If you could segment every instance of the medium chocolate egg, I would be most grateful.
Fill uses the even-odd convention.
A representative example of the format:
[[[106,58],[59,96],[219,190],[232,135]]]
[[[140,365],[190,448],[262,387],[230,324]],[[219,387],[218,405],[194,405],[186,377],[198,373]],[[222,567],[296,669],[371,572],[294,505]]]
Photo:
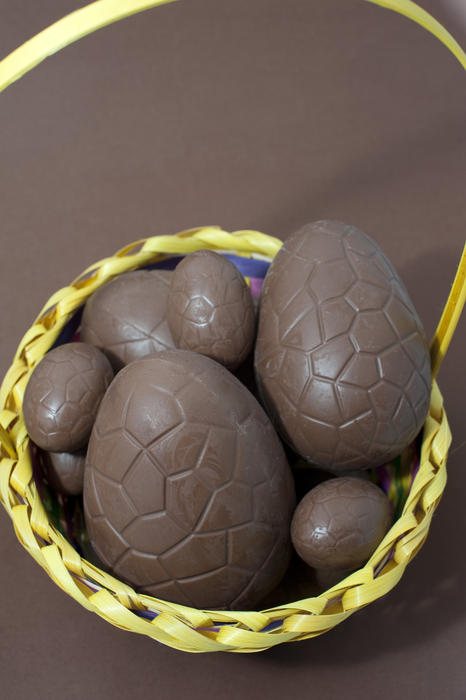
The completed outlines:
[[[262,292],[259,324],[255,352],[255,365],[258,387],[266,407],[283,437],[306,461],[336,471],[375,467],[393,459],[415,438],[422,426],[428,410],[431,384],[429,352],[423,328],[404,286],[390,262],[375,242],[356,228],[334,221],[321,221],[305,226],[286,240],[268,271]]]
[[[48,482],[54,491],[61,494],[74,496],[82,493],[83,489],[84,470],[86,455],[85,451],[71,452],[43,452],[43,469]]]
[[[164,352],[130,364],[117,375],[101,405],[89,443],[83,492],[86,522],[91,542],[98,555],[114,574],[150,595],[187,605],[206,608],[249,608],[276,586],[286,570],[291,550],[289,528],[295,501],[293,480],[278,437],[260,405],[232,374],[211,359],[192,352],[178,350]]]
[[[251,350],[254,340],[256,322],[253,301],[248,286],[236,266],[224,256],[209,250],[200,250],[186,256],[176,267],[171,280],[168,310],[168,321],[176,346],[180,348],[197,352],[210,357],[232,370],[240,366]]]
[[[33,370],[25,391],[23,405],[24,420],[28,434],[35,443],[44,450],[55,452],[74,452],[84,447],[88,441],[100,401],[113,377],[113,370],[105,355],[93,346],[82,343],[69,343],[57,347],[48,352]]]
[[[298,505],[292,519],[291,534],[293,544],[300,557],[308,564],[318,570],[329,570],[350,571],[362,566],[370,557],[390,528],[392,520],[392,510],[390,502],[384,492],[372,482],[352,477],[339,477],[323,482],[310,491]]]
[[[82,340],[98,347],[105,353],[116,371],[129,363],[152,353],[174,347],[166,316],[170,279],[172,272],[164,270],[140,270],[121,275],[98,289],[87,301],[84,309],[80,331]]]

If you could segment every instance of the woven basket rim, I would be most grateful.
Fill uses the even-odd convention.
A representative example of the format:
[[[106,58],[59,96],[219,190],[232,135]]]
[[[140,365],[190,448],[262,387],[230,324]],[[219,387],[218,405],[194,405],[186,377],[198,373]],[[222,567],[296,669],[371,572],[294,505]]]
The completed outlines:
[[[419,470],[414,480],[402,513],[365,566],[320,595],[259,611],[221,611],[201,610],[171,603],[137,593],[130,587],[84,560],[50,522],[41,502],[34,481],[28,447],[28,440],[21,409],[25,387],[33,368],[55,341],[64,326],[89,295],[110,279],[124,272],[151,264],[167,256],[184,254],[200,248],[234,252],[239,256],[272,259],[282,243],[278,239],[253,231],[226,232],[217,227],[205,227],[137,241],[126,246],[114,255],[90,266],[68,286],[52,295],[21,342],[0,390],[0,426],[4,458],[0,461],[0,498],[12,519],[18,539],[58,585],[82,604],[117,626],[153,637],[166,644],[188,651],[211,651],[215,650],[248,651],[264,649],[281,642],[308,638],[325,632],[359,609],[388,592],[400,579],[407,565],[419,550],[426,538],[432,517],[446,483],[446,459],[451,437],[440,391],[434,381],[429,412],[424,428]],[[87,579],[95,584],[92,591],[84,584]],[[149,619],[155,610],[160,613]]]

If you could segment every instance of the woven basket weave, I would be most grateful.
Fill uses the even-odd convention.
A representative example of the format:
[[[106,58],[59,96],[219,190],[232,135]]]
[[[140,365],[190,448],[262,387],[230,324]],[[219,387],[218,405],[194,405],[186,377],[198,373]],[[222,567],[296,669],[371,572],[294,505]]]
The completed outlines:
[[[386,593],[396,585],[408,564],[425,541],[433,515],[446,483],[446,460],[451,437],[441,395],[435,377],[460,315],[466,294],[466,252],[462,258],[454,284],[431,347],[433,386],[430,407],[423,432],[419,466],[400,516],[365,566],[320,595],[257,612],[197,610],[136,593],[133,589],[83,559],[50,519],[40,498],[34,478],[27,434],[22,413],[24,391],[33,368],[56,341],[63,329],[90,294],[107,281],[124,272],[153,264],[168,256],[183,255],[201,248],[233,252],[240,257],[271,261],[282,243],[277,239],[254,231],[226,232],[215,226],[182,232],[174,236],[160,236],[136,242],[88,268],[72,283],[52,296],[22,340],[0,390],[0,499],[11,518],[19,541],[60,587],[84,606],[120,628],[146,635],[164,644],[189,652],[220,651],[250,652],[259,651],[284,642],[300,640],[319,635],[331,629],[353,613]],[[0,91],[51,53],[83,35],[124,16],[160,3],[117,0],[100,0],[66,18],[33,39],[0,63]],[[401,0],[369,0],[404,13],[430,30],[448,46],[466,69],[466,56],[443,28],[413,3]]]

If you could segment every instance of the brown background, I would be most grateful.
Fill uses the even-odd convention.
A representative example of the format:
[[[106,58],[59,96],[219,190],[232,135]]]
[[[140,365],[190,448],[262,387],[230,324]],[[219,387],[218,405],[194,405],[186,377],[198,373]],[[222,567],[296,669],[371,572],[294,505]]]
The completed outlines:
[[[283,237],[308,220],[335,217],[359,226],[379,242],[401,272],[430,336],[438,319],[461,252],[466,225],[466,74],[442,45],[416,25],[399,16],[358,0],[186,0],[144,13],[92,35],[45,62],[0,96],[0,370],[3,377],[19,340],[48,296],[91,263],[136,238],[214,222],[228,229],[252,227]],[[449,482],[426,545],[395,590],[323,637],[254,655],[187,655],[116,629],[79,606],[59,590],[17,543],[5,512],[0,508],[0,693],[4,700],[30,698],[227,698],[379,697],[466,698],[466,576],[464,499],[466,495],[464,399],[464,359],[466,340],[463,322],[439,376],[454,437],[449,464]],[[85,3],[74,0],[0,0],[0,53],[1,57],[54,20]],[[466,31],[442,0],[424,0],[420,3],[445,23],[465,45]]]

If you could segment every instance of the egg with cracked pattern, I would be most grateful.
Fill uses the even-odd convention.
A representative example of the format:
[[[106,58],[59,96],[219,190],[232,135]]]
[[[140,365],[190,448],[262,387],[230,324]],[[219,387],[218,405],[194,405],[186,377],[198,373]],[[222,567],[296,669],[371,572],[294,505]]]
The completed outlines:
[[[219,362],[232,371],[241,365],[251,351],[254,340],[256,321],[253,300],[245,280],[234,264],[226,257],[210,250],[200,250],[186,256],[177,266],[171,279],[168,309],[168,323],[177,347],[203,354]]]
[[[84,510],[89,537],[96,553],[114,575],[147,594],[173,602],[201,608],[250,608],[275,587],[285,573],[291,553],[290,524],[295,502],[293,479],[280,440],[260,404],[230,372],[210,358],[189,351],[175,350],[163,352],[130,364],[117,375],[100,407],[89,443],[84,480]]]
[[[73,452],[83,448],[87,443],[100,402],[113,377],[112,367],[103,353],[92,345],[76,342],[62,345],[50,350],[42,359],[34,369],[26,387],[23,403],[24,419],[27,431],[32,440],[42,449],[54,452]]]
[[[264,404],[284,440],[309,463],[338,472],[375,467],[395,458],[418,434],[425,420],[429,405],[431,382],[429,353],[424,330],[406,289],[393,266],[376,242],[355,227],[336,221],[319,221],[305,226],[286,240],[269,269],[263,287],[255,352],[255,369],[258,388]]]
[[[84,309],[80,331],[82,340],[98,347],[106,354],[116,372],[127,364],[155,352],[175,347],[168,325],[167,316],[167,303],[172,272],[165,270],[138,270],[121,275],[100,287],[87,301]]]
[[[298,505],[294,514],[291,527],[292,542],[299,556],[308,564],[318,570],[328,570],[349,571],[359,568],[369,559],[388,531],[392,522],[392,507],[386,494],[372,482],[353,477],[337,477],[321,483],[309,492]]]

